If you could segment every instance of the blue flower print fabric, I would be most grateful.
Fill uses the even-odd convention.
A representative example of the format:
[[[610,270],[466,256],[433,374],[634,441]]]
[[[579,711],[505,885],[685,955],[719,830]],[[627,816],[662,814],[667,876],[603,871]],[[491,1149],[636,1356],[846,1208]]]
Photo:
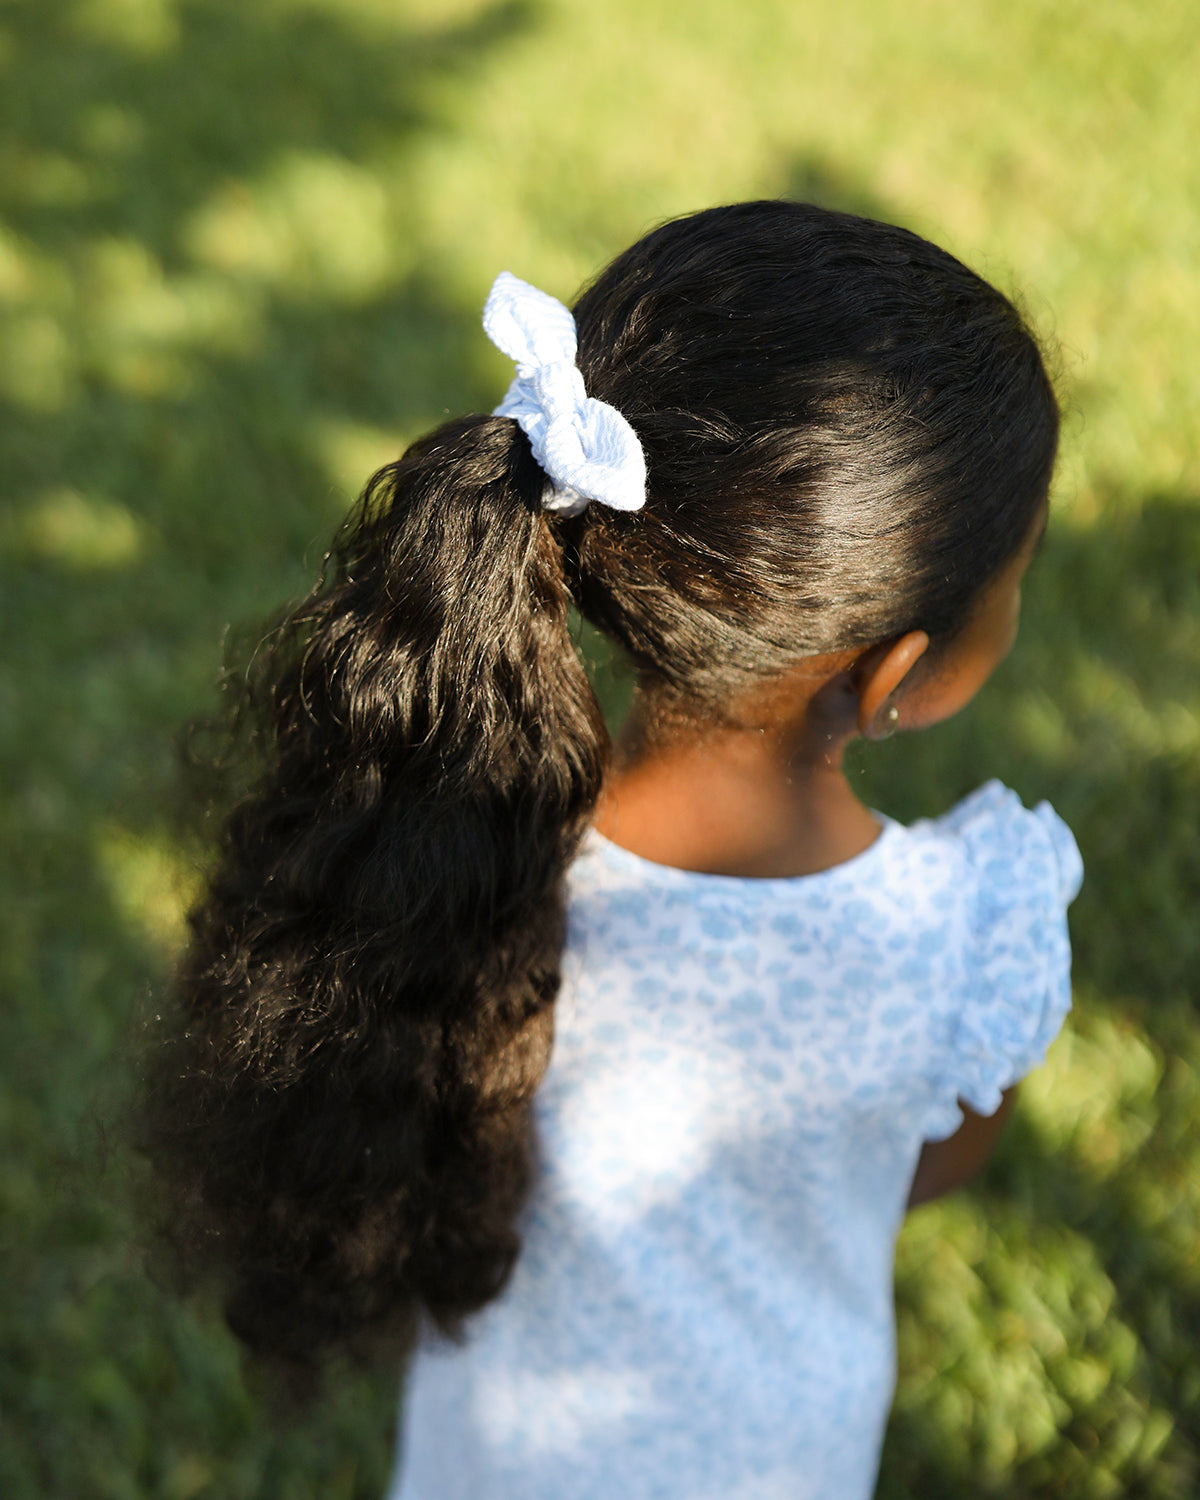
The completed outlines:
[[[701,875],[652,864],[591,833],[571,873],[570,933],[551,1064],[536,1102],[539,1175],[523,1224],[523,1250],[509,1288],[470,1325],[462,1345],[427,1342],[409,1372],[394,1500],[870,1500],[894,1380],[893,1245],[922,1141],[950,1135],[961,1121],[959,1098],[985,1114],[998,1108],[1002,1091],[1039,1063],[1070,1007],[1066,911],[1083,873],[1072,835],[1046,804],[1027,812],[1012,792],[991,782],[943,818],[905,828],[890,821],[864,854],[818,875],[765,881]]]

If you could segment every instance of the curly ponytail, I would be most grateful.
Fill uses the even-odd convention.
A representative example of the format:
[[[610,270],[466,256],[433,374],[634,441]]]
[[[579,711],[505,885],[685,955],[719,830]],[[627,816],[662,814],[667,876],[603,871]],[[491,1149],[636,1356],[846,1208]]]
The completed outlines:
[[[256,1353],[301,1367],[386,1325],[404,1329],[421,1306],[445,1329],[498,1293],[519,1249],[512,1220],[528,1181],[530,1098],[547,1065],[564,930],[562,880],[597,798],[608,746],[600,711],[569,640],[561,551],[538,507],[543,478],[513,422],[475,417],[447,424],[377,475],[327,563],[324,581],[285,620],[252,669],[244,702],[267,762],[259,783],[226,820],[220,862],[192,922],[193,939],[177,981],[186,1028],[158,1053],[149,1122],[150,1150],[174,1190],[172,1239],[224,1270],[230,1325]]]

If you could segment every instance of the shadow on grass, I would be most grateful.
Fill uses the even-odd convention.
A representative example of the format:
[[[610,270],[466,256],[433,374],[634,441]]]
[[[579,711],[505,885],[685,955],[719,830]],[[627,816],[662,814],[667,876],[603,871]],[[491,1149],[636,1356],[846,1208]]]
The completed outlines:
[[[8,13],[0,84],[8,123],[8,169],[0,179],[0,211],[11,226],[47,249],[70,248],[82,234],[133,235],[169,264],[183,254],[178,235],[192,210],[225,178],[247,178],[287,150],[321,149],[354,161],[382,146],[388,149],[441,122],[431,91],[439,79],[475,70],[496,48],[529,29],[538,16],[533,0],[498,0],[462,21],[420,28],[385,25],[287,4],[240,5],[234,0],[192,0],[160,10],[112,5],[79,6],[72,0],[44,0]]]
[[[827,162],[810,155],[797,155],[785,166],[780,196],[796,201],[893,224],[905,224],[905,215],[900,205],[876,195],[846,173],[834,168]]]
[[[536,24],[536,8],[520,2],[486,5],[459,23],[373,26],[304,5],[192,0],[162,8],[49,1],[5,9],[0,88],[7,128],[0,156],[0,277],[18,268],[0,313],[0,627],[12,648],[0,669],[0,982],[0,1141],[4,1150],[1,1493],[19,1500],[49,1495],[379,1496],[387,1470],[394,1382],[345,1381],[313,1428],[283,1439],[268,1429],[240,1381],[232,1344],[201,1319],[154,1296],[133,1262],[122,1168],[90,1143],[95,1114],[123,1092],[121,1052],[130,1013],[164,968],[155,912],[172,906],[171,739],[179,723],[207,703],[225,623],[262,619],[303,586],[341,505],[318,429],[340,423],[397,431],[483,396],[472,370],[478,315],[453,307],[420,256],[418,203],[407,177],[417,142],[445,125],[439,91]],[[224,193],[235,208],[248,183],[308,154],[356,182],[386,176],[399,275],[384,267],[343,296],[311,277],[298,283],[195,260],[195,216]],[[246,323],[179,337],[186,298],[216,294]],[[114,259],[126,282],[101,285],[94,278]]]
[[[120,367],[103,343],[117,340],[88,284],[88,254],[114,242],[144,252],[130,299],[154,303],[158,273],[188,262],[185,225],[222,185],[249,179],[291,152],[311,149],[350,165],[379,150],[401,179],[414,140],[440,125],[435,89],[446,77],[469,72],[535,21],[532,5],[506,0],[445,28],[373,28],[307,9],[198,0],[165,9],[162,36],[121,37],[135,10],[48,1],[8,14],[0,77],[9,130],[0,182],[0,217],[18,236],[34,275],[52,265],[28,300],[51,307],[69,351],[62,378],[48,390],[0,399],[0,484],[4,543],[0,577],[4,630],[29,643],[23,664],[9,663],[23,711],[0,738],[11,793],[50,770],[88,805],[111,808],[122,782],[144,808],[146,787],[130,766],[117,773],[137,726],[147,727],[139,752],[197,703],[216,666],[214,644],[225,622],[262,618],[309,579],[297,559],[323,545],[339,509],[318,429],[341,422],[397,430],[477,395],[466,340],[477,343],[476,319],[451,306],[420,265],[363,296],[341,299],[259,280],[246,300],[255,326],[245,336],[180,344],[150,369]],[[15,314],[2,332],[13,360],[36,345],[36,329]]]
[[[878,1500],[946,1500],[963,1495],[1089,1497],[1115,1493],[1157,1500],[1193,1493],[1200,1471],[1200,1293],[1195,1274],[1197,1219],[1194,1124],[1200,1104],[1200,923],[1199,759],[1194,748],[1200,700],[1200,500],[1155,494],[1137,505],[1111,498],[1106,515],[1087,529],[1056,522],[1028,581],[1021,643],[991,686],[961,719],[870,757],[863,771],[870,799],[905,818],[939,810],[987,775],[998,775],[1031,802],[1047,796],[1075,830],[1088,874],[1071,916],[1081,1033],[1108,1016],[1133,1048],[1148,1043],[1162,1074],[1144,1102],[1144,1139],[1114,1166],[1072,1126],[1061,1141],[1044,1137],[1020,1110],[976,1194],[984,1218],[1037,1282],[1062,1283],[1063,1306],[1095,1295],[1095,1271],[1112,1286],[1112,1306],[1102,1318],[1080,1316],[1071,1348],[1073,1312],[1063,1318],[1064,1347],[1044,1357],[1041,1380],[1057,1405],[1054,1431],[1021,1450],[1003,1481],[979,1483],[985,1413],[944,1415],[931,1389],[899,1402],[890,1427]],[[915,1329],[938,1301],[938,1289],[921,1283],[912,1267],[897,1285],[901,1325]],[[974,1266],[981,1304],[1001,1318],[1013,1290],[990,1282],[998,1263],[986,1258]],[[1099,1105],[1115,1141],[1127,1102],[1102,1096]],[[1002,1348],[994,1357],[999,1390],[1007,1357]],[[961,1378],[948,1349],[947,1380]],[[1104,1339],[1126,1351],[1113,1361]]]
[[[57,388],[0,407],[5,506],[56,482],[110,495],[160,527],[168,547],[198,544],[207,567],[212,549],[236,559],[248,539],[246,516],[275,515],[287,550],[308,544],[315,516],[327,517],[329,480],[312,456],[311,419],[318,415],[400,427],[471,394],[470,370],[463,351],[464,320],[421,271],[382,279],[380,292],[347,300],[323,296],[320,288],[254,283],[243,349],[193,342],[161,371],[114,371],[104,343],[106,328],[87,261],[95,247],[135,247],[150,259],[136,263],[151,303],[158,273],[196,267],[187,232],[195,214],[227,187],[231,192],[300,151],[351,169],[378,153],[401,186],[412,143],[440,126],[435,87],[449,76],[474,70],[493,50],[533,24],[531,5],[505,0],[461,24],[421,31],[359,27],[311,11],[195,0],[172,12],[179,34],[146,51],[88,36],[75,4],[50,0],[10,20],[0,82],[10,125],[0,189],[0,217],[37,256],[60,257],[54,275],[74,281],[70,296],[54,285],[46,289],[74,359]],[[408,264],[411,249],[403,222],[395,225],[397,262]],[[245,291],[247,277],[234,264],[226,282]],[[10,328],[9,351],[19,355],[23,345]]]

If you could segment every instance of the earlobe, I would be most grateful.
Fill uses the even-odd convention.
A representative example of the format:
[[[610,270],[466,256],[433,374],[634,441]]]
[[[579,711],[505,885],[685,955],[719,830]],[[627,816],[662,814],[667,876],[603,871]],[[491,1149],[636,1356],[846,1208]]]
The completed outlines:
[[[915,665],[924,655],[929,645],[929,638],[925,631],[913,630],[883,646],[873,647],[861,656],[853,673],[858,693],[857,730],[866,737],[873,739],[885,738],[902,724],[903,717],[897,705],[887,703],[905,681]]]

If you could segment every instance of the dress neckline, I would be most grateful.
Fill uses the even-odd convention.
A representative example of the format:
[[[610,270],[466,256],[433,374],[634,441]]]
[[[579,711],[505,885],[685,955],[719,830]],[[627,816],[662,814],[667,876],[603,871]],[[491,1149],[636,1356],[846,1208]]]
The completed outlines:
[[[903,825],[872,809],[872,815],[880,825],[879,833],[867,847],[849,858],[817,871],[788,876],[741,876],[695,871],[650,860],[613,842],[594,827],[589,828],[584,839],[583,850],[591,846],[612,863],[622,864],[665,882],[682,882],[709,889],[725,888],[739,891],[796,889],[808,883],[819,882],[855,869],[879,858],[883,849],[892,843],[895,833]]]

